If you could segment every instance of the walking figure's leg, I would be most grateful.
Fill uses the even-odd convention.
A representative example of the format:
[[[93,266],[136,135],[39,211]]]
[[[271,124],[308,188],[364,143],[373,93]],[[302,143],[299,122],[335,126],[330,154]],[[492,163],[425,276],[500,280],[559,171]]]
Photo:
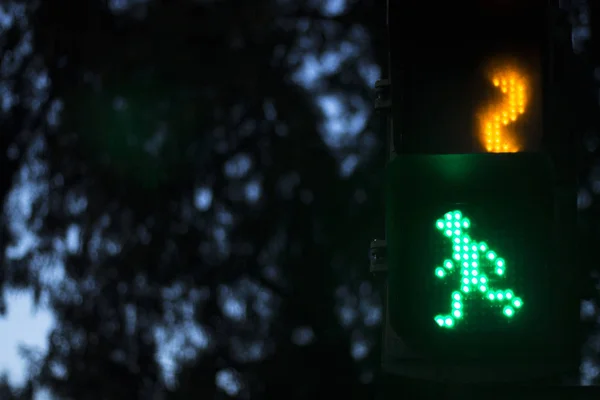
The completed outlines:
[[[455,326],[456,321],[462,318],[464,314],[464,305],[463,301],[464,299],[463,295],[458,291],[452,292],[451,301],[451,312],[447,315],[436,315],[435,320],[439,326],[447,328],[451,328]]]
[[[505,290],[490,290],[487,297],[489,301],[496,302],[504,305],[503,309],[503,313],[506,317],[510,318],[514,316],[517,311],[522,307],[523,303],[522,299],[514,294],[513,290],[507,289]]]
[[[509,289],[503,290],[489,290],[487,297],[490,301],[499,302],[506,305],[503,308],[503,314],[509,318],[513,317],[518,309],[522,307],[523,303],[522,299],[516,296],[513,291]],[[504,276],[506,269],[506,264],[505,260],[497,255],[494,251],[488,249],[484,257],[489,261],[490,265],[493,269],[493,273],[498,276]]]

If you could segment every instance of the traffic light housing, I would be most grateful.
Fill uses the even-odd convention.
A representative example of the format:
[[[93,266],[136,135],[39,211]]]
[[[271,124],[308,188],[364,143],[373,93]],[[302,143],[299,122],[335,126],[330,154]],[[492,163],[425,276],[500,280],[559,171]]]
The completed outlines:
[[[438,364],[493,362],[508,370],[511,363],[569,364],[574,354],[573,328],[578,324],[578,308],[572,297],[576,256],[573,252],[573,230],[574,204],[559,204],[555,198],[554,175],[551,161],[544,153],[517,153],[510,154],[409,155],[397,157],[388,165],[386,211],[387,266],[389,271],[388,316],[391,328],[402,336],[403,341],[424,357]]]
[[[579,300],[577,291],[576,182],[572,157],[563,155],[571,150],[569,132],[564,131],[556,94],[564,84],[554,68],[555,44],[551,27],[552,7],[551,1],[488,0],[447,4],[442,2],[428,12],[423,2],[389,2],[392,139],[396,154],[386,166],[386,255],[387,275],[383,354],[383,367],[386,372],[424,378],[454,381],[518,381],[577,371],[579,359]],[[417,22],[422,24],[418,36],[414,29]],[[427,37],[427,29],[438,29]]]

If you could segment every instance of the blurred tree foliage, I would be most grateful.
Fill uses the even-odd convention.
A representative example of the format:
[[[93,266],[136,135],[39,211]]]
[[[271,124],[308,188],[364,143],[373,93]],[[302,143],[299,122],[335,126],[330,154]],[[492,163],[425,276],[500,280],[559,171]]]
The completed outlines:
[[[17,100],[2,113],[2,154],[2,199],[8,205],[3,226],[6,248],[16,247],[19,237],[9,226],[15,212],[8,198],[24,167],[39,183],[28,224],[38,242],[26,253],[4,258],[2,285],[30,289],[56,313],[57,323],[51,334],[48,353],[24,352],[30,363],[30,389],[46,387],[61,398],[88,399],[139,398],[148,399],[227,398],[310,398],[328,392],[346,398],[365,398],[378,355],[374,350],[352,358],[354,342],[375,343],[378,334],[374,323],[340,321],[339,310],[346,306],[361,314],[358,295],[376,297],[365,282],[368,268],[367,249],[370,238],[379,233],[380,203],[377,192],[381,148],[368,124],[334,149],[324,139],[326,116],[315,100],[319,94],[342,95],[351,116],[359,106],[370,108],[371,96],[364,70],[386,51],[369,29],[381,30],[384,19],[383,3],[371,1],[351,3],[343,12],[326,12],[318,2],[252,1],[146,1],[118,9],[119,2],[92,0],[51,1],[11,3],[21,19],[2,34],[3,69],[21,45],[30,49],[4,78]],[[316,54],[317,66],[348,47],[353,50],[334,71],[324,75],[312,89],[297,76],[307,57]],[[162,376],[160,347],[175,338],[170,376]],[[350,177],[340,173],[340,159],[354,153],[360,162]]]
[[[319,398],[369,398],[378,361],[376,293],[367,282],[367,247],[371,238],[381,234],[382,212],[379,192],[384,156],[373,119],[354,134],[332,142],[324,130],[349,131],[329,122],[319,101],[336,95],[343,106],[342,120],[350,120],[371,104],[371,80],[365,78],[370,65],[385,61],[384,4],[381,0],[349,1],[345,10],[331,10],[328,2],[271,0],[129,1],[74,0],[15,1],[1,7],[15,16],[11,24],[1,23],[0,91],[3,97],[0,112],[0,199],[5,206],[0,277],[2,287],[29,289],[56,313],[57,323],[50,335],[48,353],[23,351],[30,364],[28,384],[21,390],[11,390],[4,379],[0,384],[0,398],[29,398],[36,388],[47,388],[64,399]],[[35,246],[15,256],[19,236],[10,223],[15,213],[9,195],[25,176],[35,180],[35,195],[27,224],[36,237]],[[352,174],[341,174],[340,165],[352,155],[358,162]],[[600,223],[590,224],[589,243],[597,243]],[[318,80],[307,78],[306,64],[323,72]],[[169,346],[173,355],[168,363],[161,354]],[[587,88],[593,88],[591,72]]]

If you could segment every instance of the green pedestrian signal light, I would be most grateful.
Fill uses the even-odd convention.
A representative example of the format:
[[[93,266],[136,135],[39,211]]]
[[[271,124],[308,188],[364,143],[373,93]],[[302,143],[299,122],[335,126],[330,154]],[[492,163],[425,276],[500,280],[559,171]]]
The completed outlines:
[[[506,264],[505,260],[501,258],[483,242],[479,242],[469,236],[466,232],[471,224],[469,219],[465,217],[461,211],[455,210],[445,214],[443,218],[437,220],[435,227],[447,238],[449,243],[448,248],[452,250],[452,260],[444,260],[441,267],[435,268],[435,276],[440,279],[446,278],[454,272],[456,282],[460,290],[452,293],[451,298],[451,312],[446,315],[436,315],[434,319],[438,326],[446,328],[453,328],[465,315],[464,301],[479,301],[490,302],[490,312],[501,310],[500,314],[508,318],[512,318],[517,310],[521,308],[523,304],[522,298],[516,297],[512,289],[497,290],[494,285],[499,279],[505,276]],[[492,271],[492,277],[488,278],[486,270]]]
[[[564,191],[564,195],[557,195],[555,171],[551,159],[545,153],[514,153],[430,154],[404,154],[396,157],[387,165],[386,216],[386,259],[388,278],[386,311],[389,327],[413,353],[434,363],[456,362],[477,364],[484,361],[496,365],[513,362],[542,364],[549,360],[561,363],[576,354],[579,308],[575,284],[573,227],[576,220],[575,191]]]

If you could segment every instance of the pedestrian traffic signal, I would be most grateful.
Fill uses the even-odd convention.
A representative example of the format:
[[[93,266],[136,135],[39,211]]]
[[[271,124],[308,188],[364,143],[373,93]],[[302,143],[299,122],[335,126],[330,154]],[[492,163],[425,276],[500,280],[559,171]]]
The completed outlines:
[[[471,237],[466,233],[471,226],[470,220],[459,210],[455,210],[446,213],[443,218],[437,219],[436,228],[448,239],[452,257],[443,261],[442,266],[435,268],[435,276],[441,280],[454,273],[458,289],[452,293],[450,300],[451,310],[447,315],[436,315],[435,320],[439,327],[452,328],[470,312],[465,309],[465,301],[470,299],[480,301],[488,302],[490,311],[502,310],[503,315],[509,318],[513,318],[515,314],[523,305],[523,300],[514,293],[512,289],[497,290],[495,283],[505,276],[507,262],[483,241],[479,241]]]
[[[509,154],[399,155],[387,167],[386,230],[388,275],[387,314],[389,326],[412,351],[411,358],[421,358],[439,364],[492,363],[506,368],[514,362],[520,365],[547,364],[551,369],[572,366],[577,354],[578,304],[574,285],[576,276],[573,232],[575,212],[575,195],[556,198],[555,174],[551,159],[545,153],[522,153]]]
[[[395,154],[386,167],[386,238],[385,265],[387,273],[383,352],[384,371],[424,378],[463,381],[522,380],[577,370],[579,358],[579,300],[577,291],[576,214],[576,180],[572,158],[564,156],[570,132],[559,132],[563,122],[556,102],[559,84],[551,55],[557,53],[550,21],[553,0],[478,0],[431,3],[413,0],[388,2],[388,22],[390,34],[391,135]]]

